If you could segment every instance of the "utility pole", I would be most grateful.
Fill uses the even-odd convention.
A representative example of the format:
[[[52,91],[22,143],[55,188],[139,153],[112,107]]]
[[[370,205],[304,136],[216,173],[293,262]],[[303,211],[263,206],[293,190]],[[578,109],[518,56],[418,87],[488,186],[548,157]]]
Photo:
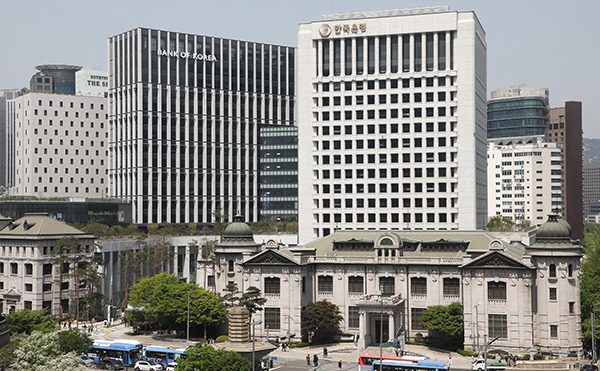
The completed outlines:
[[[255,325],[260,325],[262,322],[262,320],[248,320],[244,323],[252,325],[252,371],[255,371]]]
[[[186,347],[189,347],[189,341],[190,323],[190,293],[188,290],[187,295],[187,326],[186,343]]]

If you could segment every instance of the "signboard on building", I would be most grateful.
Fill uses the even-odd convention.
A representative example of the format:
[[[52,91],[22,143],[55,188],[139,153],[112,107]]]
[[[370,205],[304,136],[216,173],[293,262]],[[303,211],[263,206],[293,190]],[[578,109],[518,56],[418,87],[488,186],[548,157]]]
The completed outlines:
[[[76,73],[76,95],[98,97],[107,97],[108,95],[109,81],[108,72],[106,71],[84,68],[77,72]]]

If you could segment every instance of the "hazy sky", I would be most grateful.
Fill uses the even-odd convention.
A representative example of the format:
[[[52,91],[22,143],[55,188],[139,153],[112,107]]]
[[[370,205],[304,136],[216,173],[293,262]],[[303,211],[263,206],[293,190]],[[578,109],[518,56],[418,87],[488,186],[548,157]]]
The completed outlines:
[[[1,2],[0,15],[2,57],[0,61],[0,89],[28,87],[30,78],[36,71],[34,66],[42,64],[70,64],[107,70],[107,38],[139,26],[174,31],[285,45],[296,46],[298,23],[320,19],[322,14],[442,5],[449,5],[452,10],[474,10],[486,32],[488,51],[488,97],[492,90],[523,84],[528,86],[549,88],[551,105],[558,108],[567,100],[579,100],[583,102],[583,116],[584,138],[600,138],[600,31],[596,28],[600,19],[600,0],[573,1],[545,0],[449,0],[438,2],[427,0],[384,1],[278,0],[211,1],[193,0],[95,0],[22,0]]]

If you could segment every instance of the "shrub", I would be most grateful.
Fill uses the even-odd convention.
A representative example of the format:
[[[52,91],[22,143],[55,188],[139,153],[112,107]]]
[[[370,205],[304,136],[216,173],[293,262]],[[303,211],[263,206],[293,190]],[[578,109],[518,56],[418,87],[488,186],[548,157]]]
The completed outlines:
[[[545,358],[545,356],[539,353],[535,353],[537,354],[534,354],[533,359],[536,360],[544,360]]]
[[[529,360],[530,358],[530,354],[522,354],[517,357],[518,360]]]
[[[470,350],[457,349],[456,352],[463,356],[468,356],[466,357],[472,356],[476,356],[478,352]]]
[[[310,344],[304,342],[300,342],[295,344],[296,348],[301,348],[306,347]]]
[[[418,333],[416,334],[414,339],[415,343],[419,344],[423,344],[423,335],[420,333]]]
[[[215,343],[218,343],[225,342],[229,340],[229,337],[226,335],[220,335],[222,336],[218,336],[215,340]]]

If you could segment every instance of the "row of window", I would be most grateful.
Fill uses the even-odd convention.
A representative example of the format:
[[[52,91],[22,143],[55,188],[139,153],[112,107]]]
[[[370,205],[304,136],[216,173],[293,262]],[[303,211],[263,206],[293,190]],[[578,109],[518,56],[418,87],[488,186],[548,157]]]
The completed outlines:
[[[53,264],[48,263],[42,265],[42,275],[52,275]],[[15,262],[11,262],[13,263],[9,263],[10,269],[10,274],[16,275],[19,271],[19,264]],[[24,266],[25,271],[25,275],[33,275],[33,264],[29,263],[25,263]],[[63,273],[68,273],[70,268],[70,263],[63,263]],[[4,266],[4,262],[0,262],[0,274],[4,274],[5,271]],[[17,248],[17,255],[19,254],[18,247]],[[23,248],[23,252],[25,255],[25,248]]]
[[[344,142],[343,149],[361,149],[365,148],[365,141],[366,143],[366,148],[372,149],[377,148],[381,149],[390,148],[399,148],[400,139],[394,138],[392,139],[370,139],[364,140],[360,139],[354,140],[339,140],[329,141],[325,140],[320,142],[322,150],[342,150],[342,142]],[[436,138],[430,137],[428,138],[403,138],[402,141],[402,148],[407,148],[436,147]],[[437,137],[437,147],[446,147],[448,138],[446,137]],[[319,142],[313,142],[315,149],[318,150]],[[454,142],[456,138],[451,138],[452,142]]]
[[[424,126],[420,121],[415,123],[401,123],[402,133],[422,133],[424,128],[426,132],[434,132],[435,130],[436,123],[432,122],[426,122]],[[399,131],[399,123],[384,124],[377,124],[379,125],[371,124],[366,125],[366,134],[376,134],[376,128],[378,129],[377,134],[398,133]],[[336,125],[332,126],[322,125],[319,135],[319,128],[315,127],[313,128],[315,136],[342,135],[342,125]],[[361,124],[355,125],[343,125],[344,134],[349,135],[355,134],[360,135],[365,134],[365,126]],[[437,132],[446,132],[449,125],[445,122],[437,122]],[[456,123],[452,122],[449,129],[451,131],[455,131]]]
[[[38,109],[34,109],[34,113],[33,111],[34,116],[36,116],[40,115],[40,111]],[[41,114],[43,114],[43,116],[48,116],[48,110],[45,109],[41,111]],[[89,120],[90,116],[89,112],[85,112],[85,118]],[[59,115],[59,111],[55,110],[54,111],[54,117],[58,117]],[[64,117],[69,117],[69,111],[64,111]],[[95,119],[100,119],[100,115],[99,113],[95,113]],[[75,112],[75,118],[79,118],[79,112]],[[103,118],[108,119],[108,114],[105,114]],[[25,111],[25,116],[27,116],[27,111]]]
[[[364,184],[345,184],[343,187],[345,194],[356,193],[388,193],[386,192],[396,193],[400,193],[400,185],[402,185],[402,192],[406,193],[410,193],[412,188],[415,193],[422,193],[425,189],[427,193],[436,192],[436,183],[431,182],[431,183],[419,183],[401,183],[403,184],[393,183],[388,188],[388,183],[384,183],[376,184],[372,183]],[[342,193],[342,184],[321,184],[319,193],[319,185],[315,183],[314,190],[317,193],[328,194],[333,193],[335,194]],[[437,183],[437,192],[448,192],[448,183],[442,182],[444,183]],[[457,183],[449,183],[451,187],[450,192],[456,192]],[[411,187],[412,184],[415,187]]]
[[[421,108],[413,108],[412,110],[409,108],[398,109],[358,110],[349,110],[343,111],[344,115],[343,120],[353,120],[374,119],[378,118],[383,119],[391,118],[394,119],[399,118],[399,113],[401,112],[403,118],[439,117],[444,117],[448,116],[455,117],[457,114],[457,107],[437,107],[437,114],[434,107],[426,107],[425,109]],[[327,111],[320,112],[320,121],[338,121],[342,120],[342,111],[335,111],[331,112]],[[319,121],[319,112],[314,112],[313,115],[314,120]]]
[[[400,198],[395,198],[389,199],[385,198],[375,199],[376,198],[361,199],[336,199],[331,200],[331,199],[316,200],[316,205],[318,208],[320,203],[322,208],[330,208],[332,207],[338,209],[343,207],[350,208],[356,207],[357,208],[365,208],[365,204],[369,208],[373,208],[377,207],[382,208],[387,208],[388,205],[394,208],[400,207]],[[409,207],[415,207],[419,208],[424,207],[435,207],[437,202],[437,207],[448,207],[447,198],[413,198],[415,199],[407,198],[402,198],[402,207],[406,208]]]
[[[365,89],[372,90],[381,89],[379,90],[389,89],[397,89],[400,81],[403,89],[412,87],[416,88],[425,87],[434,87],[435,80],[437,83],[437,87],[445,87],[448,79],[450,86],[454,86],[456,81],[457,77],[451,77],[441,76],[436,78],[432,77],[418,77],[391,79],[375,79],[363,81],[325,82],[312,84],[314,92],[342,91],[342,86],[346,92],[354,90],[357,91],[361,91]]]
[[[85,109],[85,105],[82,101],[79,106],[80,109]],[[93,110],[95,106],[94,107],[94,103],[90,103],[89,105],[89,109]],[[38,106],[42,106],[44,102],[40,99],[39,101],[38,99]],[[74,108],[74,102],[69,102],[69,108]],[[49,106],[52,107],[54,102],[51,100],[49,100],[48,103]],[[59,107],[63,107],[64,106],[63,101],[59,101]],[[100,110],[104,110],[104,104],[100,104]],[[29,101],[27,103],[29,106]]]
[[[396,223],[400,222],[400,215],[402,215],[402,222],[409,223],[413,221],[416,223],[422,223],[426,219],[428,223],[432,223],[436,222],[436,213],[413,213],[415,214],[407,213],[400,214],[398,213],[390,213],[392,214],[382,213],[377,214],[371,213],[366,214],[359,213],[355,214],[347,213],[348,214],[335,213],[332,218],[330,214],[322,214],[322,223],[336,222],[337,223],[342,222],[342,215],[344,215],[344,222],[349,223],[353,223],[355,218],[358,223],[365,223],[365,219],[370,223],[374,223],[378,222],[383,223],[391,222]],[[448,222],[448,213],[437,213],[437,222],[444,223]],[[455,223],[458,215],[457,213],[451,213],[451,222]],[[320,221],[319,214],[314,214],[314,222],[319,223]]]
[[[365,155],[361,154],[351,155],[324,155],[320,156],[321,164],[325,165],[334,164],[361,164],[365,163]],[[436,152],[426,152],[424,157],[422,152],[412,154],[410,153],[402,153],[402,163],[411,163],[432,162],[436,162]],[[398,153],[393,153],[389,154],[381,153],[377,156],[376,154],[367,154],[366,159],[367,163],[399,163],[400,157]],[[437,152],[437,162],[444,162],[448,161],[448,154],[450,155],[450,162],[455,162],[456,152]],[[313,162],[315,165],[319,165],[319,156],[313,156]],[[411,156],[414,161],[411,162]],[[355,161],[353,163],[353,156]],[[341,161],[343,157],[344,162]]]
[[[399,94],[376,94],[350,96],[346,95],[342,101],[342,96],[327,96],[321,97],[320,102],[322,107],[335,106],[341,106],[342,104],[346,106],[361,105],[365,104],[368,105],[393,103],[392,104],[400,103],[399,102],[400,95],[402,99],[402,103],[407,103],[436,102],[445,102],[448,94],[453,101],[456,94],[455,92],[449,92],[441,91],[436,94],[432,92],[424,92],[425,100],[423,100],[423,93],[417,92],[411,94],[407,93]],[[314,97],[315,106],[319,106],[319,99]],[[437,101],[435,98],[437,95]]]

